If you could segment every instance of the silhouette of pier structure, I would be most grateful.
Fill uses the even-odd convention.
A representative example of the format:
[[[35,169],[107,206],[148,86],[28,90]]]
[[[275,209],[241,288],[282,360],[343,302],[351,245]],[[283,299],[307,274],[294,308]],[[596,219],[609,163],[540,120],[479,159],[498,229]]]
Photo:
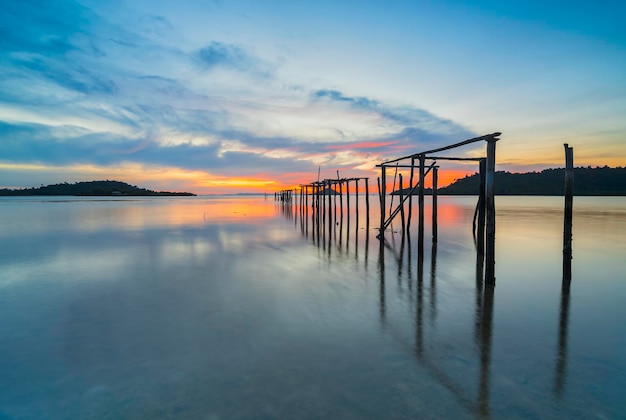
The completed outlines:
[[[303,227],[308,233],[309,221],[313,228],[311,233],[319,238],[326,235],[330,238],[337,233],[337,225],[340,233],[343,228],[344,216],[347,220],[348,233],[351,215],[351,206],[355,210],[357,229],[358,229],[360,205],[359,200],[361,194],[365,196],[365,209],[366,229],[369,230],[369,216],[370,212],[369,193],[369,178],[364,177],[340,178],[338,172],[336,179],[325,179],[301,185],[297,188],[283,190],[275,193],[275,200],[290,208],[282,211],[292,214],[297,211]]]
[[[495,297],[494,278],[485,276],[485,255],[488,248],[494,246],[495,226],[489,227],[489,223],[495,224],[494,184],[495,146],[499,132],[449,146],[453,148],[479,141],[487,141],[487,156],[472,158],[439,157],[433,154],[448,148],[411,155],[380,164],[382,175],[378,180],[381,219],[377,238],[380,244],[376,269],[378,280],[378,312],[381,326],[387,334],[414,355],[416,362],[432,375],[460,404],[481,418],[489,418],[491,414],[491,383],[493,330]],[[438,321],[437,274],[437,161],[465,160],[478,162],[481,181],[472,226],[476,244],[475,283],[475,298],[472,304],[476,367],[473,371],[475,388],[468,389],[466,382],[439,361],[435,330]],[[350,202],[337,180],[323,180],[285,192],[281,207],[284,215],[299,224],[303,237],[310,238],[327,260],[349,257],[363,262],[365,272],[372,272],[369,256],[369,216],[364,240],[359,243],[359,219],[352,237],[349,222],[344,224],[343,217],[350,218],[350,212],[344,213]],[[554,394],[557,399],[562,397],[566,384],[572,250],[573,149],[565,144],[566,161],[564,226],[563,233],[563,272],[554,368]],[[389,287],[391,278],[401,287],[409,287],[408,299],[415,317],[408,337],[404,328],[394,322],[393,312],[388,309]],[[429,268],[425,265],[424,250],[424,205],[426,190],[423,180],[430,175],[432,179],[433,216]],[[410,238],[411,200],[416,191],[418,195],[418,256],[415,270]],[[388,170],[394,168],[398,167],[411,169],[409,186],[406,190],[400,176],[388,195],[385,179]],[[402,234],[399,242],[391,235],[391,241],[384,240],[392,221],[398,215],[405,220],[402,224]],[[399,198],[397,205],[388,207],[386,201],[389,196]],[[408,209],[403,209],[405,202],[409,203]],[[492,247],[491,256],[493,265],[494,252]],[[402,164],[404,158],[411,164]],[[344,194],[347,202],[343,207]]]
[[[495,286],[495,215],[494,184],[496,143],[501,133],[497,132],[466,140],[446,146],[409,155],[390,160],[377,165],[382,171],[378,181],[380,208],[380,224],[378,237],[383,243],[385,231],[395,217],[400,215],[403,235],[407,232],[411,222],[413,196],[417,194],[418,204],[417,214],[418,218],[418,260],[423,259],[424,243],[426,177],[431,173],[432,189],[432,241],[437,242],[437,203],[438,161],[474,161],[479,163],[480,184],[478,201],[475,214],[474,229],[478,254],[485,257],[485,285]],[[438,156],[434,154],[483,141],[486,143],[486,152],[484,157],[460,157]],[[391,169],[411,170],[408,189],[404,189],[403,177],[400,173],[397,190],[395,175],[390,208],[388,214],[386,203],[388,193],[387,184],[388,172]],[[400,195],[397,207],[393,209],[393,195]],[[408,201],[408,211],[405,211],[405,202]]]

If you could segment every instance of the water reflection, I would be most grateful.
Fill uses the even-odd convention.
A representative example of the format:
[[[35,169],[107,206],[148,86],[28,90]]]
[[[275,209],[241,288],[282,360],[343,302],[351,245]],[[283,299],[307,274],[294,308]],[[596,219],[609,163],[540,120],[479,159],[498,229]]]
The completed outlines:
[[[561,201],[524,200],[504,199],[498,201],[498,289],[485,288],[483,260],[477,257],[471,227],[475,199],[439,197],[440,212],[455,215],[449,220],[441,216],[437,243],[426,241],[422,258],[418,258],[415,232],[389,234],[387,243],[378,241],[368,225],[362,205],[356,218],[356,202],[351,199],[349,223],[346,205],[320,219],[309,198],[309,205],[284,207],[269,200],[230,199],[230,221],[212,220],[210,199],[203,208],[192,200],[91,203],[77,202],[35,206],[0,205],[0,239],[11,246],[0,247],[0,351],[0,418],[174,417],[185,418],[329,418],[619,418],[626,409],[622,396],[626,383],[626,349],[623,306],[626,241],[617,233],[626,231],[626,207],[610,209],[607,221],[589,206],[573,216],[576,236],[569,288],[563,266]],[[57,225],[21,231],[10,226],[24,224],[19,218],[27,214],[35,226],[51,211],[60,217]],[[274,215],[263,220],[245,217],[249,203]],[[109,211],[115,218],[98,217],[100,230],[81,230],[80,226]],[[139,213],[145,222],[142,228],[130,228]],[[132,211],[114,211],[126,206]]]
[[[336,257],[344,259],[352,255],[354,260],[358,261],[362,253],[364,265],[367,269],[368,262],[370,241],[370,223],[368,213],[359,215],[359,208],[364,205],[357,200],[351,208],[349,198],[346,198],[346,208],[343,207],[343,198],[340,197],[339,208],[337,204],[337,195],[322,195],[316,196],[304,195],[299,200],[275,202],[275,211],[288,220],[293,220],[295,225],[299,227],[302,236],[310,240],[326,257],[329,261]],[[362,237],[361,230],[365,231]]]
[[[499,315],[504,326],[511,323],[508,304],[520,305],[524,301],[513,296],[523,285],[530,292],[537,288],[536,284],[520,281],[528,278],[517,268],[520,264],[538,272],[544,271],[538,278],[553,278],[546,267],[554,266],[555,258],[561,250],[557,239],[563,235],[558,222],[563,214],[542,204],[535,209],[527,205],[520,206],[521,219],[516,211],[518,204],[507,198],[499,214],[499,249],[503,250],[496,269],[500,273],[503,304],[497,311],[495,286],[485,285],[485,268],[480,245],[473,235],[471,223],[472,203],[468,200],[465,206],[446,206],[446,198],[442,198],[443,212],[455,216],[450,219],[440,218],[439,240],[418,248],[418,255],[412,255],[411,229],[407,229],[406,235],[393,232],[381,241],[375,241],[378,245],[376,269],[378,318],[384,333],[404,346],[407,329],[398,313],[398,306],[405,303],[413,309],[413,342],[411,351],[417,363],[429,372],[460,404],[479,417],[501,416],[504,409],[502,400],[494,400],[494,394],[502,398],[502,391],[492,389],[492,383],[506,371],[507,354],[498,354],[494,371],[494,344],[499,333],[502,340],[516,333],[494,329],[495,320]],[[572,273],[571,259],[563,254],[559,302],[554,301],[551,308],[542,307],[543,325],[549,318],[549,310],[559,312],[557,334],[552,333],[552,338],[556,344],[556,357],[547,355],[540,362],[552,365],[555,403],[563,399],[567,388],[568,360],[568,333],[570,329],[570,297]],[[449,322],[458,322],[450,313],[460,310],[450,307],[451,302],[467,303],[466,297],[472,296],[473,315],[471,325],[475,353],[470,357],[472,344],[461,350],[466,371],[472,372],[474,386],[469,385],[467,376],[451,368],[451,362],[441,357],[440,352],[446,355],[445,343],[438,342],[448,329],[457,327]],[[350,229],[343,226],[343,211],[332,233],[338,239],[334,245],[345,250],[351,242],[355,245],[354,255],[357,260],[361,248],[368,248],[369,240],[359,245],[358,232],[346,243],[344,233],[350,234]],[[560,405],[531,407],[528,411],[540,416],[547,411],[558,413],[565,409]],[[466,277],[467,272],[472,272],[473,290],[450,283]],[[531,336],[525,337],[526,326],[522,324],[519,339],[522,347],[530,342],[523,339],[537,340]],[[534,345],[547,350],[552,349],[542,341]],[[521,354],[515,363],[519,364],[526,356]],[[544,305],[541,292],[535,295]],[[443,250],[444,260],[440,261],[439,250]],[[389,293],[395,287],[398,292],[397,296]],[[430,269],[427,275],[424,267],[429,263]],[[430,245],[430,253],[422,254],[419,249],[428,251]],[[405,284],[410,293],[404,294]],[[585,231],[585,224],[581,223],[581,230]],[[473,262],[466,257],[473,254]],[[537,226],[536,235],[531,226]],[[525,385],[515,385],[524,390]],[[412,270],[417,262],[416,273]],[[456,252],[460,258],[453,257]]]

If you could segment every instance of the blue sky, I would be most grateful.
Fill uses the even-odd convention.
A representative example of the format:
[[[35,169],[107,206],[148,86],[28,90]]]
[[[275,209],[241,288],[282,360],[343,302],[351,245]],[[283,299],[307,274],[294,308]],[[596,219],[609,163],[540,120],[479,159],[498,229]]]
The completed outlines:
[[[498,144],[497,169],[520,171],[562,166],[564,142],[574,146],[576,165],[626,166],[626,6],[624,2],[368,1],[60,1],[1,2],[0,7],[0,137],[4,151],[0,156],[0,185],[13,187],[96,179],[116,179],[157,189],[189,190],[202,193],[273,189],[314,179],[320,166],[323,176],[376,176],[375,163],[499,130],[504,135]],[[451,173],[474,172],[474,166],[445,166]],[[481,145],[454,152],[458,155],[483,154]]]

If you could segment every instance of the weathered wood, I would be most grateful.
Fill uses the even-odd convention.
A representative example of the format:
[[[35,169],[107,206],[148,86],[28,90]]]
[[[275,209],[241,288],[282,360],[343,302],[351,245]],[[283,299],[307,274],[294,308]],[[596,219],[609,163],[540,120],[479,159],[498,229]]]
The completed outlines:
[[[385,196],[387,193],[387,185],[385,181],[387,174],[384,166],[380,168],[380,229],[379,233],[381,240],[385,232]]]
[[[384,229],[386,229],[394,218],[398,214],[400,210],[400,206],[398,206],[390,215],[386,220],[384,224]],[[413,194],[415,190],[419,188],[420,184],[419,180],[410,190],[408,195],[403,196],[403,202],[410,198]],[[426,177],[434,167],[435,163],[432,163],[428,168],[425,173]]]
[[[412,188],[412,189],[409,195],[408,213],[407,224],[407,232],[410,228],[410,226],[412,215],[412,196],[414,175],[415,163],[415,158],[413,157],[411,158],[410,173],[410,177],[409,184]]]
[[[565,198],[564,211],[563,249],[563,288],[569,290],[571,279],[572,242],[573,199],[573,187],[574,177],[573,154],[573,148],[564,143],[565,153],[565,183],[564,194]]]
[[[427,160],[437,160],[458,161],[473,161],[478,162],[482,159],[484,159],[484,157],[473,158],[459,157],[451,157],[431,156],[427,156]]]
[[[479,177],[480,181],[479,186],[478,213],[478,224],[476,233],[477,239],[477,251],[483,260],[484,259],[485,243],[485,224],[486,220],[485,196],[486,174],[486,160],[482,159],[479,163]]]
[[[495,233],[496,225],[495,202],[495,168],[496,146],[496,139],[488,139],[487,144],[486,173],[485,186],[486,222],[485,281],[487,287],[495,285]]]
[[[409,155],[395,159],[384,162],[379,165],[386,165],[402,160],[412,158],[412,157],[419,158],[420,155],[426,155],[443,151],[448,150],[469,144],[477,142],[482,140],[489,141],[497,141],[501,133],[498,132],[490,134],[481,136],[473,138],[467,140],[443,147]]]
[[[402,174],[399,174],[400,201],[399,206],[400,206],[402,231],[403,236],[403,238],[406,230],[405,213],[404,208],[403,191],[404,187]]]
[[[435,242],[437,241],[438,229],[437,222],[438,214],[437,190],[438,176],[438,169],[435,167],[433,171],[432,178],[432,241]]]
[[[425,190],[424,186],[425,182],[425,155],[421,153],[418,157],[420,165],[419,166],[419,181],[420,183],[418,193],[418,212],[419,210],[418,219],[418,262],[423,261],[424,249],[424,198]]]
[[[346,190],[346,198],[347,212],[347,216],[349,222],[350,216],[350,192],[349,181],[347,181]]]
[[[340,212],[342,216],[343,214],[343,180],[339,181],[339,185],[340,203]]]
[[[369,197],[369,191],[368,178],[365,178],[365,187],[366,207],[366,230],[369,230],[369,218],[370,214]],[[365,238],[368,238],[367,234]]]

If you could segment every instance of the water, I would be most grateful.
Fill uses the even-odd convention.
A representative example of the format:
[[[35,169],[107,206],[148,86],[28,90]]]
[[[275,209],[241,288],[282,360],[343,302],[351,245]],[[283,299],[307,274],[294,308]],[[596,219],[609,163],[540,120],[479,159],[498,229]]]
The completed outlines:
[[[440,197],[438,243],[433,247],[427,222],[423,265],[418,264],[415,215],[408,240],[402,240],[400,224],[394,221],[381,252],[376,236],[379,219],[373,195],[369,227],[361,195],[358,220],[353,200],[349,221],[345,201],[343,219],[339,213],[317,231],[309,208],[304,219],[296,206],[288,208],[263,197],[118,198],[0,198],[0,309],[0,419],[171,418],[199,419],[304,418],[623,418],[626,410],[626,314],[623,303],[626,293],[626,198],[574,198],[572,282],[570,294],[562,294],[562,197],[497,197],[496,286],[492,294],[481,290],[471,226],[475,200],[471,197]]]

